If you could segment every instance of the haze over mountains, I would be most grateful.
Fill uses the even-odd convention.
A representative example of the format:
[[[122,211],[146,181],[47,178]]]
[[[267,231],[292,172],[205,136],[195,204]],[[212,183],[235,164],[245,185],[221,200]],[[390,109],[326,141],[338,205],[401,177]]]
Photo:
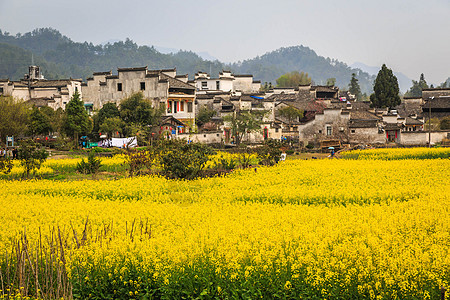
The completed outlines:
[[[151,69],[177,68],[177,74],[189,74],[191,79],[196,72],[200,71],[211,72],[211,76],[216,76],[224,69],[229,69],[236,74],[253,74],[255,80],[276,84],[276,79],[285,73],[293,71],[306,72],[311,76],[315,84],[325,84],[328,78],[336,78],[336,85],[342,88],[347,88],[352,73],[356,73],[363,93],[371,94],[373,81],[378,70],[368,68],[363,64],[357,64],[349,66],[344,63],[334,59],[319,56],[310,48],[303,46],[297,46],[281,48],[256,57],[239,62],[228,64],[219,61],[205,52],[199,54],[189,51],[150,46],[140,46],[128,39],[124,41],[111,40],[102,45],[94,45],[88,42],[78,43],[63,35],[59,31],[49,28],[42,28],[23,34],[12,36],[0,30],[0,78],[9,78],[15,80],[22,78],[31,62],[31,57],[34,56],[34,63],[40,65],[46,78],[51,79],[72,77],[85,79],[95,72],[111,70],[115,72],[118,67],[130,67],[147,66]],[[410,86],[411,80],[402,74],[397,72],[400,85],[403,92]]]

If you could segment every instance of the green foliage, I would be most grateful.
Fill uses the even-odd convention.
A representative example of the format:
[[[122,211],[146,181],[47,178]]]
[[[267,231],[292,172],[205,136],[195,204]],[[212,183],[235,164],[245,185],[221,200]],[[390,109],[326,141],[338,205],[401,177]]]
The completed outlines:
[[[105,133],[106,133],[108,137],[112,137],[113,133],[116,132],[122,133],[122,128],[126,127],[125,126],[125,123],[118,117],[112,117],[104,119],[99,128],[100,132]]]
[[[429,87],[424,77],[424,76],[423,72],[420,76],[420,77],[419,81],[412,80],[412,85],[410,89],[405,93],[405,97],[422,97],[422,90],[425,89],[429,88]]]
[[[303,117],[303,111],[291,106],[286,106],[277,110],[277,114],[282,117],[288,120],[289,125],[291,125],[292,121],[297,120]]]
[[[269,139],[264,142],[264,144],[256,149],[257,156],[259,160],[259,163],[266,166],[272,166],[278,163],[280,159],[282,151],[281,152],[282,143],[279,141],[271,139]]]
[[[446,118],[440,120],[440,129],[443,130],[449,130],[450,128],[450,117],[446,117]]]
[[[74,136],[77,141],[79,135],[83,134],[87,134],[91,132],[92,128],[92,123],[85,109],[82,101],[78,92],[75,92],[71,100],[67,103],[63,121],[63,128],[65,132],[68,136]]]
[[[237,165],[237,161],[231,157],[229,158],[227,158],[222,155],[221,154],[216,163],[215,161],[215,165],[214,168],[218,170],[231,170],[235,169],[236,165]]]
[[[82,162],[77,163],[76,170],[78,172],[84,174],[97,174],[99,170],[102,165],[101,163],[101,159],[95,157],[95,153],[94,151],[90,151],[88,155],[87,163],[84,159],[84,158],[80,161]]]
[[[370,96],[370,100],[373,107],[380,108],[386,108],[384,107],[392,108],[400,104],[401,100],[399,94],[399,89],[398,82],[396,77],[393,73],[391,69],[387,68],[384,63],[376,78],[374,86],[374,93]]]
[[[13,165],[13,163],[11,159],[6,157],[0,157],[0,173],[2,173],[7,174],[11,172]]]
[[[48,153],[45,149],[41,149],[39,145],[32,140],[25,140],[20,143],[20,147],[18,149],[18,157],[20,161],[20,164],[24,169],[23,177],[29,178],[30,173],[33,173],[34,177],[36,170],[40,169],[41,165],[46,159],[48,157]]]
[[[335,86],[336,82],[336,78],[328,78],[326,84],[327,86],[331,87]]]
[[[241,112],[224,117],[224,121],[231,123],[231,128],[232,134],[235,139],[236,144],[240,144],[243,138],[246,133],[256,132],[261,130],[261,126],[263,117],[267,114],[267,111],[241,111]]]
[[[146,174],[150,173],[153,164],[154,158],[154,154],[152,151],[133,149],[129,149],[126,154],[126,158],[125,160],[128,167],[129,176],[137,176]]]
[[[27,132],[30,118],[30,113],[29,106],[22,101],[15,100],[11,97],[6,97],[0,96],[0,141],[5,141],[7,136],[18,136],[23,135]]]
[[[166,177],[173,179],[193,179],[199,176],[210,156],[214,154],[213,149],[206,145],[199,143],[191,143],[187,144],[184,140],[162,140],[159,145],[159,158],[162,168],[161,173]]]
[[[208,106],[204,105],[200,107],[199,112],[196,116],[196,122],[197,126],[201,127],[202,126],[210,121],[212,117],[216,115],[216,111],[212,109],[208,108]]]
[[[32,135],[47,135],[54,130],[52,126],[50,117],[48,115],[43,113],[40,108],[36,107],[33,107],[31,114],[31,122],[30,131]]]
[[[298,71],[292,71],[281,76],[276,80],[277,84],[277,87],[297,87],[300,85],[307,85],[311,83],[311,77],[308,76],[308,73],[304,73],[304,72],[299,73]]]
[[[120,115],[123,121],[128,124],[151,125],[157,124],[162,113],[162,109],[154,109],[150,100],[145,98],[142,92],[138,92],[133,94],[129,97],[121,101],[120,106]]]
[[[358,80],[356,77],[356,73],[352,73],[352,76],[348,88],[349,86],[349,92],[354,95],[355,95],[357,101],[358,100],[363,100],[361,99],[362,97],[361,90],[359,85]]]
[[[100,127],[106,119],[111,118],[120,117],[120,113],[118,108],[115,103],[111,102],[107,102],[109,103],[104,104],[102,108],[98,111],[98,113],[94,115],[93,120],[94,118],[94,126],[93,131],[99,133],[97,132],[101,132]]]

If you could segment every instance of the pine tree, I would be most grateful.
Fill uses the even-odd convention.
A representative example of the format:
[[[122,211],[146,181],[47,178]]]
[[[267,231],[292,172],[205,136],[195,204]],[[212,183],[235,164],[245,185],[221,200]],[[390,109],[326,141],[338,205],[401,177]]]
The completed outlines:
[[[387,68],[384,63],[381,69],[378,74],[373,87],[374,93],[370,95],[371,106],[378,108],[386,108],[384,107],[392,108],[400,104],[401,100],[399,94],[399,90],[398,81],[396,77],[393,73],[391,69]]]
[[[405,94],[406,97],[421,97],[422,95],[422,90],[428,88],[429,88],[424,76],[423,72],[420,76],[420,77],[419,81],[412,80],[412,86]]]
[[[78,92],[75,92],[71,100],[67,103],[64,118],[63,125],[63,129],[68,136],[73,136],[77,141],[80,134],[87,134],[91,131],[92,127],[92,123],[85,108]]]
[[[356,77],[356,73],[352,73],[352,77],[349,86],[349,92],[355,96],[357,100],[361,100],[362,96],[360,87],[358,81],[358,80]]]

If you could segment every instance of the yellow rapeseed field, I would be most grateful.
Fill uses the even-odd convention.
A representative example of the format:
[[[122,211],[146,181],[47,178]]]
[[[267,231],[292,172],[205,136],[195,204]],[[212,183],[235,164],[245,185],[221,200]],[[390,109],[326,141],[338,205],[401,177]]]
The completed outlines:
[[[0,295],[28,295],[42,298],[54,295],[84,299],[125,299],[158,298],[173,299],[185,297],[213,298],[374,299],[439,299],[441,286],[450,286],[450,159],[350,160],[295,160],[283,162],[276,166],[236,171],[226,176],[188,181],[174,181],[155,176],[138,177],[107,181],[86,180],[69,182],[44,180],[16,181],[1,181],[0,198],[0,259],[2,287]],[[50,266],[55,278],[49,281]],[[59,283],[61,291],[56,290]]]

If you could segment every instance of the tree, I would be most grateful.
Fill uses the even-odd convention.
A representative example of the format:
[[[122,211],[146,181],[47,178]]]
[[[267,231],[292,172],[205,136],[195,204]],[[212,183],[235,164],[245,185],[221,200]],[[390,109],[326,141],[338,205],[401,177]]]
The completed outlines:
[[[116,132],[122,133],[122,128],[124,127],[125,123],[118,117],[111,117],[104,119],[104,120],[101,124],[99,129],[101,133],[106,133],[108,137],[112,137],[113,133]]]
[[[399,94],[399,90],[398,81],[396,77],[393,73],[391,69],[387,68],[384,63],[378,74],[374,84],[374,93],[370,95],[371,106],[378,108],[386,108],[384,107],[392,108],[400,104],[401,100]]]
[[[293,120],[298,119],[303,117],[303,111],[291,106],[286,106],[277,110],[277,114],[282,117],[288,120],[289,126],[289,131]]]
[[[331,87],[335,86],[336,82],[336,78],[328,78],[326,84],[327,86]]]
[[[40,148],[40,146],[32,140],[26,140],[21,142],[20,146],[18,150],[18,157],[20,161],[20,166],[24,167],[24,171],[23,176],[29,178],[30,171],[34,174],[39,168],[40,170],[41,165],[46,159],[48,156],[47,150]]]
[[[40,108],[36,107],[33,107],[31,114],[31,122],[30,131],[32,135],[48,135],[51,131],[52,133],[53,129],[49,116],[43,113]]]
[[[424,76],[423,72],[420,76],[420,77],[419,81],[412,80],[412,85],[410,89],[405,93],[405,97],[422,97],[422,90],[428,88],[429,88]]]
[[[65,132],[68,136],[73,136],[77,142],[79,134],[87,134],[91,131],[92,127],[92,123],[85,108],[78,92],[75,92],[71,100],[67,103],[63,123],[63,128]]]
[[[196,122],[197,126],[201,127],[202,126],[210,121],[212,117],[216,115],[216,111],[212,109],[208,108],[208,106],[204,105],[201,108],[200,106],[199,112],[196,117]]]
[[[111,102],[104,104],[103,106],[94,117],[94,127],[93,131],[96,132],[102,132],[100,129],[101,126],[105,120],[105,119],[112,118],[120,117],[120,113],[118,108],[115,103]]]
[[[362,96],[360,87],[358,81],[358,80],[356,77],[356,73],[352,73],[352,76],[349,85],[349,92],[355,96],[357,100],[361,100]]]
[[[300,85],[306,85],[311,84],[311,77],[308,76],[308,73],[304,73],[304,72],[299,73],[298,71],[292,71],[294,72],[287,73],[283,75],[276,80],[278,88],[279,87],[296,87]]]
[[[16,136],[21,135],[26,133],[28,128],[30,117],[30,113],[29,106],[22,101],[15,100],[11,97],[6,97],[0,96],[0,141],[5,141],[7,136]]]
[[[224,121],[229,122],[231,126],[232,135],[234,136],[236,144],[239,145],[243,139],[244,135],[247,133],[256,132],[261,129],[262,119],[267,112],[265,111],[252,111],[254,112],[247,111],[242,112],[238,113],[224,117]]]
[[[159,122],[159,118],[162,114],[162,109],[153,108],[152,104],[150,100],[145,98],[142,92],[138,92],[125,99],[121,101],[120,106],[120,116],[127,125],[131,123],[135,124],[146,125],[154,125]]]

